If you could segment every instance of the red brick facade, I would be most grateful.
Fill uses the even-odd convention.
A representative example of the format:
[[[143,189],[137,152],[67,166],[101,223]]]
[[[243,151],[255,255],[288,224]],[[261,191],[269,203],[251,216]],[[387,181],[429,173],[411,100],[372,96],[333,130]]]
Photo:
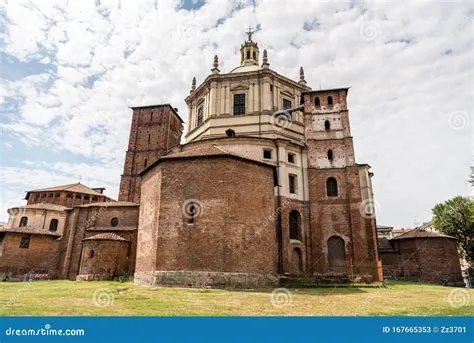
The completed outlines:
[[[394,239],[390,240],[390,244],[385,244],[384,249],[381,249],[380,254],[383,265],[384,274],[387,278],[394,279],[402,279],[432,283],[454,285],[464,285],[462,276],[459,256],[457,248],[457,243],[455,239],[443,237],[433,237],[423,238],[402,239]]]
[[[133,111],[128,148],[125,159],[124,168],[121,180],[118,200],[123,201],[140,202],[140,179],[137,174],[157,160],[159,156],[163,156],[172,148],[179,145],[183,129],[182,120],[174,108],[169,105],[157,105],[155,106],[133,107]]]
[[[146,278],[155,271],[175,271],[247,273],[275,274],[277,270],[275,225],[271,222],[264,222],[264,218],[271,217],[275,210],[273,176],[273,167],[231,157],[221,156],[203,156],[192,159],[188,158],[167,160],[159,163],[144,175],[142,183],[142,199],[140,209],[140,215],[136,272],[137,279]],[[197,207],[195,219],[190,220],[188,213],[190,203]]]
[[[361,167],[355,163],[354,151],[350,129],[346,99],[347,89],[330,90],[306,92],[304,96],[305,129],[306,143],[308,150],[308,186],[310,195],[309,204],[311,263],[307,271],[313,273],[341,272],[354,276],[360,274],[369,274],[376,280],[382,280],[381,267],[377,245],[375,215],[365,215],[364,208],[364,202],[371,199],[363,199],[360,180]],[[330,267],[331,236],[334,241],[340,241],[341,251],[345,259]],[[330,178],[335,180],[335,194],[329,194],[328,183]]]

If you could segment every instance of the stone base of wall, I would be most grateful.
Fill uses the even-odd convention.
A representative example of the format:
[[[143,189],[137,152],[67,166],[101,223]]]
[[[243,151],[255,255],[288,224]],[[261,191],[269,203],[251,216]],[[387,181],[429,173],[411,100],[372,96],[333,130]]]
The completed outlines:
[[[76,281],[95,281],[108,280],[112,280],[114,279],[113,274],[83,274],[81,275],[77,275],[76,277]]]
[[[272,288],[277,287],[278,283],[278,279],[276,275],[270,274],[247,273],[214,272],[198,271],[152,271],[148,272],[135,272],[134,279],[135,284],[144,285],[154,285],[174,287],[189,287],[198,288],[202,287],[219,288],[241,288],[239,289]]]

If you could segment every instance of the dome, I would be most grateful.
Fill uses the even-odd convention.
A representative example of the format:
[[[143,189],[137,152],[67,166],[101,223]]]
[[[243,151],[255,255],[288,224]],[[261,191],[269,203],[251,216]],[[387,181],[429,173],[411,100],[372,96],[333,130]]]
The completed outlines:
[[[248,65],[244,66],[240,66],[233,69],[230,73],[235,73],[248,72],[260,70],[262,69],[260,66],[256,65]]]

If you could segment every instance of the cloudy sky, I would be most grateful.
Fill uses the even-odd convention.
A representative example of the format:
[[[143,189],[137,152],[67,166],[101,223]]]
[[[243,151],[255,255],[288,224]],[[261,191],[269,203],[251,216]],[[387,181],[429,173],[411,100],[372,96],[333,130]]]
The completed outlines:
[[[375,196],[378,204],[378,224],[406,227],[430,219],[434,204],[457,195],[468,195],[470,191],[467,181],[473,159],[474,91],[474,6],[472,2],[414,2],[401,5],[394,2],[289,1],[146,1],[128,0],[38,1],[0,0],[0,169],[0,220],[7,220],[6,209],[21,203],[25,190],[80,181],[90,186],[106,186],[108,194],[116,199],[132,114],[128,106],[170,103],[179,108],[182,118],[187,121],[186,107],[183,99],[188,93],[193,75],[200,83],[210,72],[214,54],[218,54],[221,72],[229,71],[239,63],[238,48],[245,38],[244,31],[250,25],[258,29],[254,37],[262,50],[267,49],[271,67],[285,76],[297,79],[299,67],[304,66],[307,82],[314,88],[351,87],[348,100],[357,161],[372,165]]]

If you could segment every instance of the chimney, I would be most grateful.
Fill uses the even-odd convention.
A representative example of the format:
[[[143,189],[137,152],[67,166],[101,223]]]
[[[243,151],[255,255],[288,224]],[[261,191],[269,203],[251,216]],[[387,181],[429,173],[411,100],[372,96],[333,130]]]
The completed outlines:
[[[101,194],[103,194],[103,193],[106,188],[102,187],[96,187],[98,188],[93,188],[91,189]]]

